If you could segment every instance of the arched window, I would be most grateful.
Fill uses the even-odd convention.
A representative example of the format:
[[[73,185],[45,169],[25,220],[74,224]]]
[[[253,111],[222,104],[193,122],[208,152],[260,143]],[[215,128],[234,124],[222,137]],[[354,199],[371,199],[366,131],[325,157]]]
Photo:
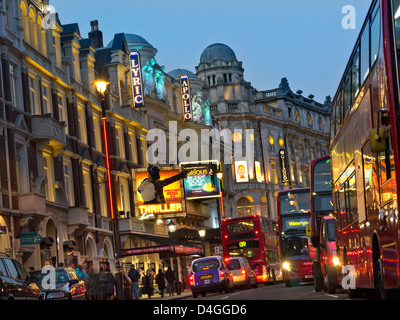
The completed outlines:
[[[256,214],[256,212],[254,206],[248,197],[242,197],[238,200],[237,205],[237,209],[239,218],[240,217],[249,215]]]
[[[20,7],[21,15],[21,22],[23,29],[23,40],[27,42],[29,42],[29,28],[30,30],[29,24],[29,20],[27,7],[24,1],[21,1]]]
[[[323,121],[321,117],[319,117],[318,122],[319,126],[319,130],[321,130],[322,132],[323,128]]]
[[[30,38],[30,43],[32,46],[33,47],[38,50],[38,38],[37,21],[35,15],[35,13],[33,9],[30,9],[29,14],[29,20]]]
[[[295,120],[298,121],[300,120],[300,114],[297,108],[295,110]]]
[[[310,127],[312,127],[312,118],[310,113],[307,113],[307,119],[309,128]]]
[[[43,20],[41,16],[38,16],[37,21],[38,42],[38,48],[41,53],[45,56],[47,55],[46,36],[46,30],[42,28],[42,22]]]

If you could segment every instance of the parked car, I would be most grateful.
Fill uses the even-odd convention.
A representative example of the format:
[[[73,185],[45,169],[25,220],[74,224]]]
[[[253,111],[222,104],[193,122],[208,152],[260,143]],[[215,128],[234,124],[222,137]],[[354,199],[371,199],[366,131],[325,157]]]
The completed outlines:
[[[232,257],[225,260],[226,264],[228,265],[229,269],[232,274],[235,287],[243,286],[247,288],[253,287],[257,288],[257,277],[250,265],[248,261],[245,257]]]
[[[85,283],[82,279],[80,279],[75,270],[69,267],[65,267],[61,268],[56,268],[49,271],[39,270],[31,271],[31,274],[35,275],[37,278],[36,284],[40,287],[44,300],[76,300],[80,299],[83,300],[87,300],[89,296],[88,295]],[[54,269],[55,275],[55,279],[51,273]],[[55,284],[50,282],[55,280]]]
[[[218,291],[227,293],[234,290],[233,278],[222,258],[219,256],[211,256],[207,257],[201,258],[192,261],[191,268],[191,272],[189,276],[189,284],[194,298],[196,298],[200,292],[204,297],[208,291],[209,292]]]
[[[21,264],[16,260],[11,258],[6,254],[0,252],[0,300],[41,300],[42,298],[41,292],[39,288],[35,282],[36,278],[27,271],[22,264]]]

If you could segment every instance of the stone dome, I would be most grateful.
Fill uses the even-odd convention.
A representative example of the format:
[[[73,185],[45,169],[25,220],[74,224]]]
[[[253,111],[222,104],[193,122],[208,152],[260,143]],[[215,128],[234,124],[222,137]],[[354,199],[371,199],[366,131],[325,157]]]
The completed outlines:
[[[223,60],[224,62],[228,62],[233,60],[237,60],[236,56],[233,50],[228,46],[224,44],[220,43],[216,43],[209,46],[205,49],[201,55],[200,59],[200,63],[209,63],[209,64],[216,60]]]
[[[172,78],[177,79],[179,80],[182,74],[186,74],[189,78],[190,79],[196,80],[200,80],[194,73],[188,70],[184,69],[176,69],[169,72],[168,73]]]
[[[126,33],[122,34],[124,35],[127,45],[130,50],[136,47],[147,47],[154,48],[149,42],[142,37],[135,34]],[[114,39],[110,41],[106,48],[111,48],[113,45]]]

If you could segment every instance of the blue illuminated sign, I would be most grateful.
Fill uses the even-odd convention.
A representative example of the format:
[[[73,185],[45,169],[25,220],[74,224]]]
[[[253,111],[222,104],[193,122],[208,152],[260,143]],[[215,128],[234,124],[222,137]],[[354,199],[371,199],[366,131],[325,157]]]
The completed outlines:
[[[192,121],[193,119],[191,104],[190,92],[189,79],[187,75],[186,74],[182,74],[180,78],[181,91],[183,107],[184,117],[185,121]]]
[[[132,81],[132,85],[133,99],[134,107],[143,107],[144,105],[143,89],[142,82],[142,78],[139,52],[136,50],[132,50],[130,53],[130,66]]]

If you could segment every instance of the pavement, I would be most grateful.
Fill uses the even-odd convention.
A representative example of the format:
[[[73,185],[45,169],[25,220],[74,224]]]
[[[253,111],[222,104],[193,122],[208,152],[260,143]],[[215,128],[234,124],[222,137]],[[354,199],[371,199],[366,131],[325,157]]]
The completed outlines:
[[[171,296],[167,293],[164,293],[164,297],[161,297],[161,295],[157,290],[154,295],[151,296],[151,298],[148,298],[147,294],[142,294],[142,296],[138,299],[141,300],[175,300],[184,299],[190,296],[192,296],[192,292],[191,292],[190,288],[188,288],[186,289],[178,295],[179,294],[175,293]]]

